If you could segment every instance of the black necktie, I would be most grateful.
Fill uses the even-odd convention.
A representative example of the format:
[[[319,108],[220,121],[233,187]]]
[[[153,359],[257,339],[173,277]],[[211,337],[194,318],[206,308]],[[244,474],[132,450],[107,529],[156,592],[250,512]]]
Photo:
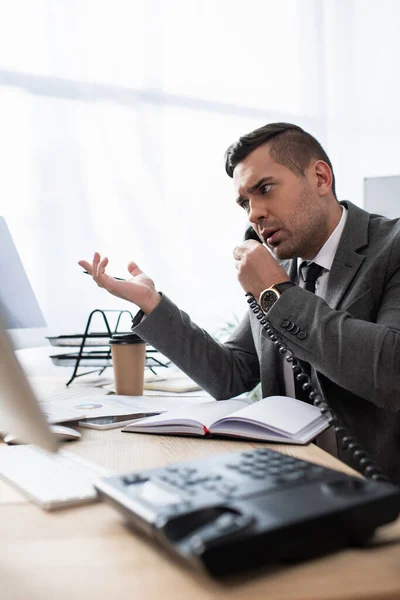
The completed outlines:
[[[315,293],[316,281],[323,271],[323,267],[313,262],[308,265],[304,260],[299,267],[305,283],[304,288],[311,293]],[[295,381],[295,394],[297,398],[306,402],[310,402],[309,395],[310,390],[306,391],[301,388],[305,381],[302,377],[300,381],[297,380],[295,375],[294,383]],[[310,377],[311,371],[310,364],[307,362],[299,360],[299,364]]]
[[[324,268],[314,262],[307,264],[304,260],[300,266],[300,270],[302,274],[303,278],[305,282],[304,289],[313,293],[315,293],[316,281],[320,275]]]

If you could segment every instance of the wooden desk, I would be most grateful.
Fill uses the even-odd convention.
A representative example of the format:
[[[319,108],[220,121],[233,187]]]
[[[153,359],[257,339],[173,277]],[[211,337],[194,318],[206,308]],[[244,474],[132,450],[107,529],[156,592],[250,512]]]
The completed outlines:
[[[371,550],[351,549],[299,565],[266,569],[261,575],[229,584],[217,582],[184,567],[146,539],[133,532],[124,524],[121,515],[105,504],[95,504],[46,514],[3,483],[0,483],[0,599],[5,600],[98,600],[114,598],[120,600],[158,599],[191,600],[232,599],[236,598],[286,600],[337,600],[369,598],[400,598],[400,545],[391,545]],[[121,434],[119,430],[99,431],[82,429],[82,440],[68,444],[68,449],[119,472],[164,465],[179,460],[188,460],[206,455],[251,448],[256,444],[244,442],[203,440],[134,434]],[[351,471],[338,461],[312,445],[306,447],[269,445],[274,449],[340,470]],[[400,520],[384,529],[382,536],[400,535]]]

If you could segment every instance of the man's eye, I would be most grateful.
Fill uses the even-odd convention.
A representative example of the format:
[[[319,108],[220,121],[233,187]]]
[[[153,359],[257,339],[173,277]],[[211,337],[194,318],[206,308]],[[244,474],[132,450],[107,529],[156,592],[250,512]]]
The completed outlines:
[[[240,203],[241,208],[243,208],[247,213],[249,210],[249,200],[247,199],[243,199]]]
[[[261,185],[260,190],[261,194],[268,194],[272,187],[272,184],[266,184],[262,186]]]

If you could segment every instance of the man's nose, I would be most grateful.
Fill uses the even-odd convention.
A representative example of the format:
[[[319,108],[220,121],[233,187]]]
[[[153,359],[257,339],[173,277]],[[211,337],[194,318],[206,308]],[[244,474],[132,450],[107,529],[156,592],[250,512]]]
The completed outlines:
[[[264,220],[267,220],[269,216],[269,213],[265,205],[265,203],[257,199],[249,199],[249,220],[252,224],[256,226],[260,226]]]

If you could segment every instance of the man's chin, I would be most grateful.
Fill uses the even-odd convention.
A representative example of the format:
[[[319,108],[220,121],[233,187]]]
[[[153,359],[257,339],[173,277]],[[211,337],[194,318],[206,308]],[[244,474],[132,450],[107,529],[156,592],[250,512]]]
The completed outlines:
[[[279,260],[286,260],[294,258],[293,251],[279,244],[280,245],[278,245],[274,247],[268,246],[269,249],[272,254]]]

